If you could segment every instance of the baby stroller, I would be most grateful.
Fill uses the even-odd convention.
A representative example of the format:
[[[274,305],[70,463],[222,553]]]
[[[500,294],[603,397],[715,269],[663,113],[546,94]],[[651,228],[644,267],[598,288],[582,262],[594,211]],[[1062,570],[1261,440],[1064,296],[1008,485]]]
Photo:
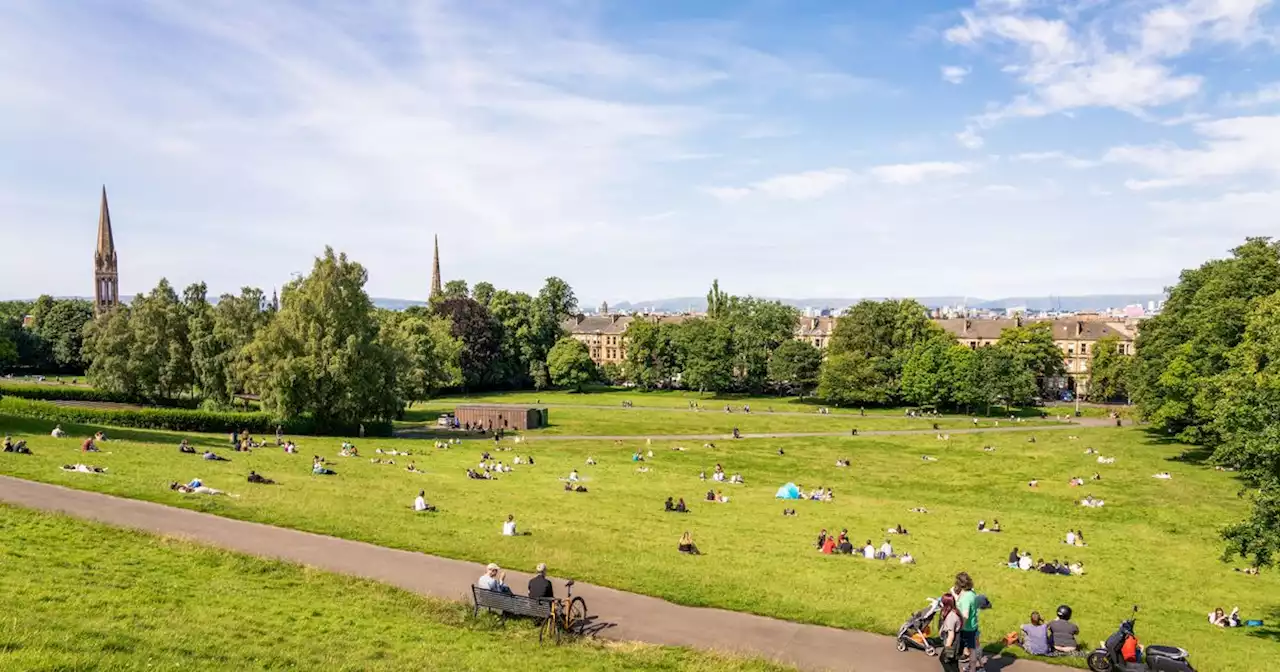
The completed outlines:
[[[929,606],[914,613],[902,626],[897,635],[896,641],[897,649],[901,652],[907,651],[909,647],[922,650],[929,656],[937,655],[938,650],[930,639],[932,621],[940,609],[941,602],[939,598],[928,598]]]

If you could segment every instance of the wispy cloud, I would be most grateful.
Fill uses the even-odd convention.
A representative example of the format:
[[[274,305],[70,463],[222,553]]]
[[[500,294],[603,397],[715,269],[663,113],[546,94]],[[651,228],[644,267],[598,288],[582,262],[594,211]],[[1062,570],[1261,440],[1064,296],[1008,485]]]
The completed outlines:
[[[841,168],[830,168],[789,174],[778,175],[758,181],[744,187],[711,187],[706,189],[707,193],[722,201],[735,202],[754,194],[758,194],[774,198],[801,201],[817,199],[847,184],[854,175],[851,171]]]
[[[941,69],[941,76],[943,80],[953,84],[961,84],[971,72],[970,67],[958,66],[943,66]]]
[[[976,170],[976,165],[969,163],[945,162],[921,162],[917,163],[884,165],[874,167],[869,172],[872,177],[886,184],[903,185],[914,184],[936,178],[947,178],[967,174]]]
[[[1205,183],[1232,177],[1257,176],[1280,184],[1280,116],[1260,116],[1223,119],[1195,124],[1194,130],[1202,139],[1201,147],[1188,149],[1166,144],[1154,145],[1130,145],[1111,148],[1104,156],[1104,161],[1138,166],[1156,177],[1146,179],[1130,179],[1125,186],[1132,190],[1146,190]]]
[[[1250,108],[1280,103],[1280,82],[1272,82],[1263,85],[1251,92],[1224,96],[1221,102],[1226,106],[1238,108]]]

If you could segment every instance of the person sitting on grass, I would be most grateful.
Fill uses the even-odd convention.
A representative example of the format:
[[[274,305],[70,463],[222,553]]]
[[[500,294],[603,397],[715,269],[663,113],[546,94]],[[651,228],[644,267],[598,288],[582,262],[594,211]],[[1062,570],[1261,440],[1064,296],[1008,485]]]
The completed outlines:
[[[846,536],[842,534],[838,545],[836,549],[839,554],[853,555],[854,549],[850,539]]]
[[[1071,622],[1072,610],[1068,605],[1060,605],[1057,611],[1058,618],[1048,624],[1050,640],[1054,650],[1060,652],[1074,652],[1078,650],[1079,646],[1076,639],[1079,632],[1078,626]]]
[[[680,513],[688,513],[689,511],[682,497],[677,502],[675,506],[674,511]]]
[[[502,536],[517,536],[517,529],[513,514],[509,514],[507,520],[503,523],[502,532]]]
[[[706,501],[713,502],[717,501],[716,494],[714,490],[709,490],[706,494],[705,499]]]
[[[59,423],[51,432],[51,436],[54,438],[63,438],[66,436],[66,432],[62,429]]]
[[[696,546],[690,532],[686,531],[681,536],[678,543],[678,551],[683,554],[694,555],[700,555],[700,551]]]
[[[428,503],[425,499],[425,491],[421,489],[414,501],[413,508],[414,512],[432,512],[436,511],[436,507]]]
[[[1039,612],[1032,612],[1030,616],[1030,623],[1021,626],[1017,642],[1030,654],[1044,656],[1053,652],[1048,627],[1043,621]]]
[[[197,454],[195,448],[190,445],[187,439],[184,438],[180,443],[178,448],[180,453],[187,454]]]
[[[891,544],[887,538],[880,548],[877,555],[877,559],[887,560],[896,557]]]
[[[324,461],[321,459],[313,462],[313,467],[312,471],[313,475],[336,475],[336,472],[326,467]]]
[[[1075,541],[1074,545],[1079,547],[1083,547],[1087,545],[1084,539],[1083,533],[1080,529],[1075,532]]]
[[[104,442],[108,441],[108,437],[105,431],[101,431],[95,432],[94,438],[95,442]]]
[[[1030,552],[1026,550],[1018,561],[1018,569],[1022,571],[1031,571],[1033,568],[1033,561]]]
[[[208,461],[229,461],[229,459],[220,456],[216,454],[210,450],[206,450],[202,455],[202,459]]]
[[[496,563],[490,563],[486,568],[486,572],[478,579],[476,584],[479,588],[495,592],[507,594],[512,594],[510,589],[505,582],[505,572],[501,572],[501,568]]]
[[[256,484],[269,485],[275,484],[274,480],[262,476],[251,470],[247,478],[247,482]]]
[[[837,546],[835,536],[827,536],[821,549],[822,554],[832,554],[835,550]]]
[[[668,497],[664,504],[664,512],[675,512],[675,507],[674,502],[672,497]]]
[[[89,437],[82,444],[81,451],[82,453],[93,452],[100,452],[97,446],[93,437]]]
[[[822,529],[817,537],[816,548],[821,549],[824,545],[828,537],[827,529]]]
[[[1226,628],[1231,628],[1240,627],[1239,608],[1235,607],[1229,615],[1224,613],[1223,609],[1219,607],[1209,614],[1209,623],[1216,626]]]
[[[915,564],[915,560],[913,556],[908,552],[904,552],[904,554],[899,558],[900,564]]]
[[[863,555],[865,559],[875,559],[876,550],[869,538],[863,548]]]
[[[569,474],[567,479],[570,483],[579,481],[579,475],[575,468],[575,470],[571,470],[570,474]]]

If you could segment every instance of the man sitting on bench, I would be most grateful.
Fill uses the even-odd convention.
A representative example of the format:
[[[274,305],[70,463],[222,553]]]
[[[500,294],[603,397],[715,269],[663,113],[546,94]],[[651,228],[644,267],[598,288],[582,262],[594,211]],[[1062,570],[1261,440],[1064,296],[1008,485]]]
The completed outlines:
[[[554,599],[554,591],[552,583],[546,577],[546,567],[545,563],[539,563],[536,568],[536,575],[528,582],[528,597],[536,599]]]
[[[500,566],[494,563],[490,563],[486,569],[486,573],[479,578],[476,585],[483,589],[506,594],[513,594],[505,582],[505,573],[501,571]]]

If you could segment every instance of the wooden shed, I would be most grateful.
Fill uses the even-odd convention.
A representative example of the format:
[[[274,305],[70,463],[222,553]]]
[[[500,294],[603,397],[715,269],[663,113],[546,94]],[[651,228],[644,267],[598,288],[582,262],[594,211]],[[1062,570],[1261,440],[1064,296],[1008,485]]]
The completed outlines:
[[[543,428],[548,424],[548,412],[546,408],[531,406],[509,405],[464,405],[455,407],[455,419],[460,426],[480,427],[486,430],[525,430]]]

